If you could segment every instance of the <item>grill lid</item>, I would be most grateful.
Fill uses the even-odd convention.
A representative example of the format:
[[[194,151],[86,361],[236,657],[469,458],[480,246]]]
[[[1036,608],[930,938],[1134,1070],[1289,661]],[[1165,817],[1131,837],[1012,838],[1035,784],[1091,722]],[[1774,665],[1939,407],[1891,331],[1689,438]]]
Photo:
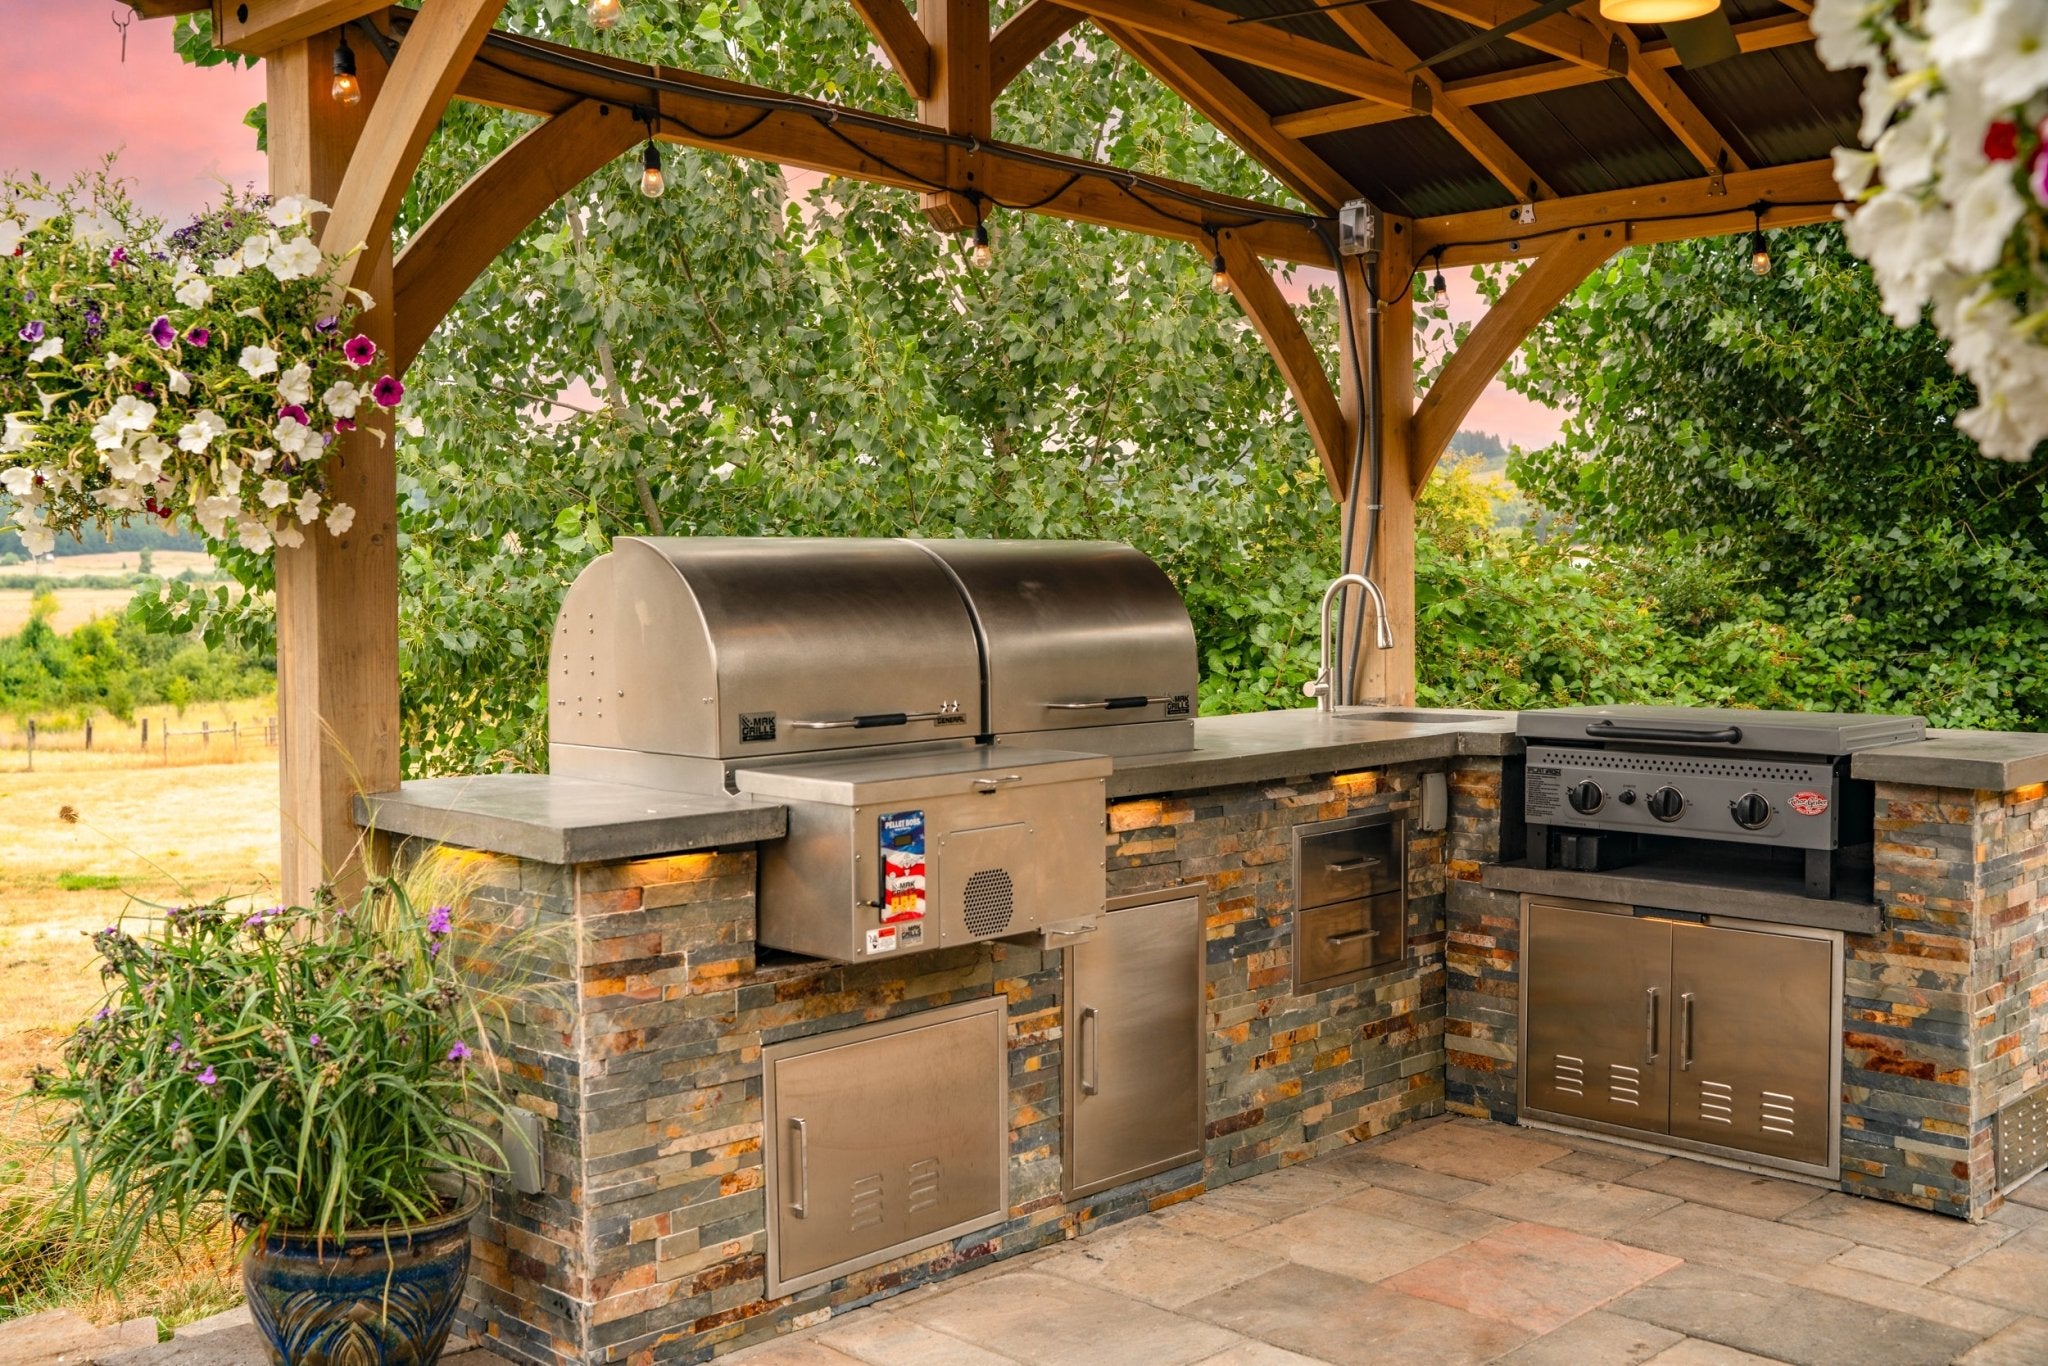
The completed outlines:
[[[1523,738],[1582,744],[1596,743],[1624,746],[1675,746],[1704,751],[1744,751],[1836,757],[1869,748],[1924,739],[1927,722],[1920,717],[1642,705],[1575,706],[1519,713],[1516,733]]]

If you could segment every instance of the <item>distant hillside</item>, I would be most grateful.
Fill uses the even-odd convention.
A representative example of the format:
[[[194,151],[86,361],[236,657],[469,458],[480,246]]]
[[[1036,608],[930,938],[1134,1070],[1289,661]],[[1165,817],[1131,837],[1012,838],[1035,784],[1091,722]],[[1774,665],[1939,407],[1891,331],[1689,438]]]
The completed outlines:
[[[1501,474],[1505,472],[1508,456],[1508,446],[1495,434],[1461,429],[1450,441],[1446,452],[1451,455],[1467,455],[1476,458],[1479,469],[1488,473]]]
[[[139,523],[104,533],[91,529],[84,530],[78,540],[60,535],[53,552],[57,558],[120,551],[130,552],[148,550],[204,552],[205,545],[198,536],[187,531],[169,529],[160,522]],[[0,564],[20,562],[28,558],[17,535],[13,531],[0,530]],[[0,498],[0,522],[4,522],[9,512],[7,502]]]

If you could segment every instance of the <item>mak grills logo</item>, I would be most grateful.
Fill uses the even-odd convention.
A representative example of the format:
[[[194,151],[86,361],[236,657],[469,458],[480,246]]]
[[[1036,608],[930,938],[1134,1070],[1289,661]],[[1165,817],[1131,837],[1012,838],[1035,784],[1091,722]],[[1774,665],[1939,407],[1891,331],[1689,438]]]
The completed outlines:
[[[1189,715],[1191,711],[1191,697],[1186,694],[1178,694],[1170,697],[1167,703],[1165,713],[1168,717]]]
[[[760,742],[773,742],[777,737],[777,720],[775,712],[763,713],[742,713],[739,718],[741,743]]]
[[[1830,802],[1827,794],[1814,791],[1798,791],[1787,800],[1787,804],[1794,813],[1804,816],[1819,816],[1825,814],[1829,808]]]

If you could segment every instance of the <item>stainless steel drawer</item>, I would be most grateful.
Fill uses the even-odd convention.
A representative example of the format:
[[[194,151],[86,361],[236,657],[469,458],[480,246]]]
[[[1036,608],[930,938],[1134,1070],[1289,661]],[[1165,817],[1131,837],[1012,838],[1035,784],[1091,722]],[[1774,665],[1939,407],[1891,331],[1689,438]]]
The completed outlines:
[[[1371,897],[1298,911],[1295,917],[1295,992],[1311,992],[1369,975],[1396,970],[1402,964],[1405,952],[1405,898],[1400,892],[1387,892]]]
[[[1298,828],[1295,843],[1296,906],[1305,909],[1401,889],[1400,821],[1390,818],[1350,818]]]

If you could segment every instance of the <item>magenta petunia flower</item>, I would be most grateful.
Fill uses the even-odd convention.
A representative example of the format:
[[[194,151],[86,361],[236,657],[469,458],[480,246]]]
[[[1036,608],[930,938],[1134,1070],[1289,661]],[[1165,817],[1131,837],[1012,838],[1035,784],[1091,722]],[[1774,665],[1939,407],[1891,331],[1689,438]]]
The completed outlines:
[[[387,374],[377,379],[372,387],[372,397],[377,404],[384,408],[393,408],[401,402],[405,392],[403,384],[395,377]]]
[[[33,320],[20,327],[18,334],[21,340],[32,343],[37,343],[44,339],[46,330],[45,323],[40,320]]]
[[[357,425],[353,419],[347,418],[337,418],[335,422],[335,433],[341,433],[356,430]]]
[[[344,343],[343,348],[344,357],[351,366],[358,368],[366,366],[376,358],[377,348],[373,340],[362,334],[357,334]]]
[[[2036,200],[2043,205],[2048,205],[2048,146],[2044,146],[2041,150],[2037,151],[2031,167],[2029,182]]]
[[[184,339],[188,345],[201,349],[206,348],[210,342],[210,329],[195,325],[187,331]]]
[[[125,246],[117,246],[109,254],[108,263],[110,267],[126,264],[129,258]]]
[[[310,422],[308,414],[305,408],[296,404],[286,406],[281,409],[279,415],[281,419],[291,419],[304,426],[309,426]]]
[[[447,1060],[451,1062],[460,1063],[471,1057],[471,1051],[464,1042],[457,1040],[447,1053]]]
[[[199,1073],[196,1079],[202,1086],[210,1087],[216,1084],[219,1079],[213,1066],[209,1065]]]
[[[177,340],[177,331],[166,315],[159,315],[152,323],[149,334],[154,342],[162,349],[169,350]]]
[[[317,1052],[322,1046],[322,1036],[316,1033],[309,1035],[309,1048]]]

